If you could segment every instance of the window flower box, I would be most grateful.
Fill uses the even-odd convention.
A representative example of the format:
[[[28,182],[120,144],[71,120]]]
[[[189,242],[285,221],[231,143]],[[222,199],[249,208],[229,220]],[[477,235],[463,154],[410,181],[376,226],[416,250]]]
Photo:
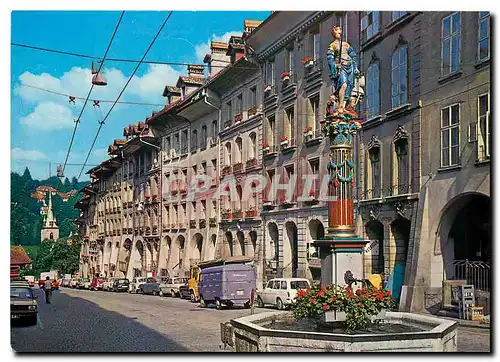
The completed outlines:
[[[254,106],[252,107],[247,111],[248,117],[250,117],[256,114],[257,112],[257,108],[258,107]]]
[[[227,209],[223,211],[222,210],[221,215],[222,219],[231,220],[232,218],[232,214],[230,209]]]
[[[205,219],[201,219],[200,221],[199,219],[199,228],[201,229],[206,227],[206,221]]]
[[[152,200],[155,202],[157,199],[158,195],[157,194],[153,194],[152,196]]]
[[[196,227],[196,220],[190,220],[190,229],[195,229]]]
[[[209,218],[209,226],[212,227],[217,227],[217,222],[216,218]]]
[[[280,144],[281,148],[285,148],[288,147],[289,141],[287,137],[281,137],[280,140]]]
[[[308,56],[307,56],[301,60],[301,64],[307,69],[309,69],[313,67],[314,63],[314,59]]]
[[[285,71],[280,74],[280,78],[283,84],[284,83],[285,83],[289,81],[290,80],[290,76],[289,72]]]
[[[269,153],[271,148],[270,147],[269,143],[266,140],[262,145],[262,150],[264,154]]]
[[[128,234],[132,234],[133,230],[132,228],[128,228]]]
[[[158,230],[158,227],[157,226],[153,226],[152,231],[153,234],[157,234]]]
[[[243,164],[244,163],[240,162],[233,165],[233,172],[239,172],[243,170]]]
[[[230,166],[225,166],[222,170],[222,176],[225,176],[231,173],[232,171],[232,167]]]
[[[313,136],[313,130],[311,126],[309,126],[304,129],[304,131],[303,136],[306,141],[312,138]]]
[[[234,116],[234,118],[235,124],[241,122],[243,118],[243,116],[241,113]]]
[[[238,218],[238,219],[242,218],[242,211],[239,209],[235,209],[237,210],[233,211],[232,216],[234,218]]]
[[[230,127],[232,123],[232,121],[230,120],[228,120],[224,122],[224,128],[226,129]]]
[[[272,88],[271,85],[267,84],[265,84],[264,87],[264,93],[268,93],[270,92]]]
[[[263,199],[263,206],[264,210],[271,210],[275,208],[276,206],[274,201],[272,200]]]
[[[251,207],[247,209],[245,213],[245,217],[248,218],[252,218],[257,216],[257,210],[255,208]]]
[[[252,159],[247,160],[246,165],[247,168],[255,167],[257,164],[257,160],[256,158],[252,158]]]

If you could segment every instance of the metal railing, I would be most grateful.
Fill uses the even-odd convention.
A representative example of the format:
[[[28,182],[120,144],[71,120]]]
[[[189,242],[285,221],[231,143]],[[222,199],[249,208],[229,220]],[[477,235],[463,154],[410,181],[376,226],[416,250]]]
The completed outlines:
[[[475,290],[491,291],[491,267],[489,262],[479,261],[471,261],[467,260],[454,260],[452,263],[454,274],[453,280],[466,280],[468,284],[474,285]]]

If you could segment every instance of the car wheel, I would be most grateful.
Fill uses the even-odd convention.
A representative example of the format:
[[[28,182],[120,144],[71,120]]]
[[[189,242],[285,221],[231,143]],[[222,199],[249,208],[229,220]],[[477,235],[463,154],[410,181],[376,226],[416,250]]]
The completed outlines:
[[[159,296],[162,297],[164,297],[164,295],[163,291],[160,290],[159,292]]]
[[[196,300],[195,296],[193,291],[190,291],[190,299],[193,304]]]
[[[206,308],[207,305],[206,304],[204,300],[203,296],[200,295],[200,307],[205,308]]]
[[[170,292],[170,296],[173,298],[175,298],[176,294],[175,294],[174,290],[171,290]]]
[[[264,304],[261,298],[259,297],[257,297],[257,306],[260,308],[264,308]]]
[[[34,316],[30,316],[28,320],[27,319],[27,323],[29,326],[33,326],[37,325],[37,315],[35,314]]]
[[[215,300],[216,306],[216,308],[217,310],[221,310],[222,308],[222,304],[219,299],[217,299]]]
[[[277,298],[276,302],[276,306],[278,310],[282,310],[284,306],[282,300],[279,298]]]

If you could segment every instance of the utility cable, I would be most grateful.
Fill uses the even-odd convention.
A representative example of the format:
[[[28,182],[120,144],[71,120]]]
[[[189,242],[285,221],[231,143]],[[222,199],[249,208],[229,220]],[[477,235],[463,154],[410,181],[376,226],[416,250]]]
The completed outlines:
[[[75,121],[75,125],[66,156],[65,161],[62,168],[61,172],[63,175],[71,150],[78,126],[81,117],[85,109],[94,86],[93,82],[88,93],[83,106],[78,117],[77,117]],[[100,63],[99,68],[97,71],[97,75],[100,72],[113,41],[118,29],[123,17],[125,11],[122,11],[120,17],[110,40],[102,61]]]
[[[24,84],[24,83],[19,86],[35,89],[49,93],[66,97],[71,97],[75,99],[82,100],[86,99],[83,97],[74,96],[67,94],[39,87],[34,86],[29,84]],[[120,101],[116,103],[123,104],[135,105],[148,106],[165,106],[165,104],[146,103],[142,102],[134,102]],[[100,103],[112,103],[115,101],[109,100],[99,100]],[[93,99],[89,99],[93,101],[95,100]]]
[[[79,180],[84,170],[86,164],[89,158],[97,139],[100,132],[106,120],[114,108],[114,107],[119,100],[121,96],[125,90],[145,58],[157,39],[166,24],[174,11],[170,11],[163,23],[145,52],[143,56],[135,68],[115,101],[108,111],[106,115],[103,120],[99,122],[100,124],[91,146],[87,155],[86,159],[78,177],[77,180]]]

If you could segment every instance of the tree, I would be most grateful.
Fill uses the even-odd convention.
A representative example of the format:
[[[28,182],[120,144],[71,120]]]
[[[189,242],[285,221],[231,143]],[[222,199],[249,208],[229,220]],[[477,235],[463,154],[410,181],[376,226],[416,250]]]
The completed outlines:
[[[67,238],[63,238],[56,241],[45,240],[40,244],[40,248],[32,264],[32,274],[39,275],[43,272],[47,272],[51,270],[57,270],[62,274],[72,274],[79,269],[81,243],[78,238],[72,239],[73,243],[70,245],[67,244]]]

